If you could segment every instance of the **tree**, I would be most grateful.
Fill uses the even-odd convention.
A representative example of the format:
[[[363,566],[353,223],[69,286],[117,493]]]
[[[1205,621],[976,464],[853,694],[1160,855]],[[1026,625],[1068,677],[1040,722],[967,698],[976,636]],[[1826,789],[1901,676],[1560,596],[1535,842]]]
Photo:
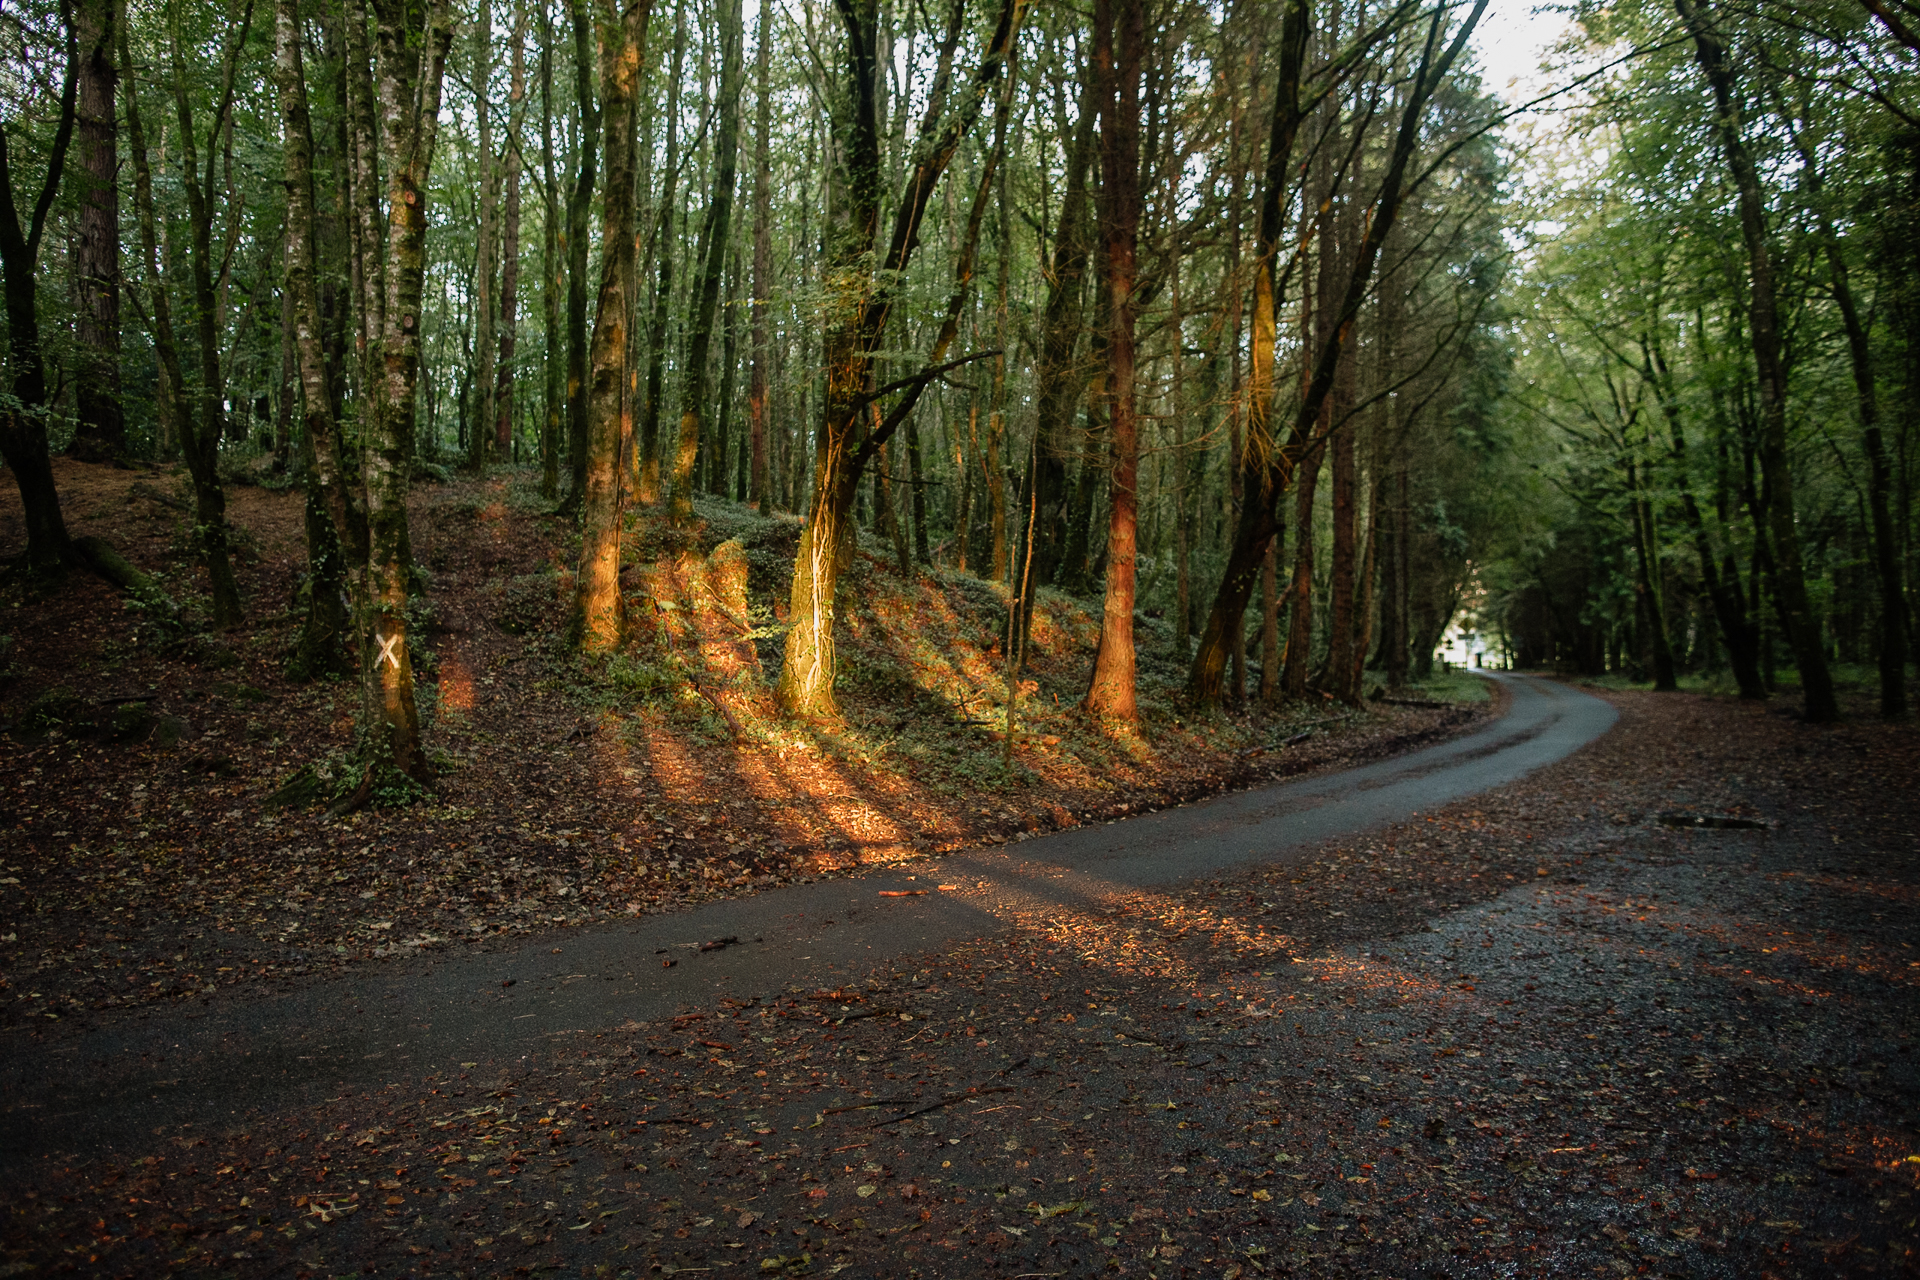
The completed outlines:
[[[1744,137],[1736,80],[1709,12],[1695,0],[1675,0],[1714,99],[1714,127],[1737,193],[1742,238],[1748,258],[1750,292],[1747,323],[1759,378],[1760,421],[1758,456],[1766,492],[1767,525],[1772,544],[1774,590],[1782,625],[1793,650],[1802,681],[1805,718],[1816,723],[1831,722],[1839,713],[1821,636],[1821,625],[1808,592],[1799,530],[1795,518],[1795,492],[1786,436],[1788,386],[1773,257],[1760,178]]]
[[[180,0],[173,0],[167,10],[171,78],[189,220],[193,328],[198,380],[197,408],[180,416],[182,451],[194,486],[194,534],[209,578],[213,624],[222,629],[239,625],[243,611],[233,567],[224,487],[219,474],[219,448],[227,430],[217,279],[222,273],[214,240],[215,205],[220,176],[221,141],[234,106],[235,82],[252,24],[254,0],[241,0],[239,15],[228,22],[214,107],[205,138],[205,164],[202,168],[188,73],[187,35]]]
[[[590,208],[596,177],[596,153],[601,125],[601,112],[595,101],[593,42],[587,0],[569,0],[574,55],[577,165],[566,208],[567,286],[567,417],[571,486],[564,506],[577,511],[585,498],[589,431],[587,289]]]
[[[1242,482],[1246,502],[1238,518],[1226,569],[1188,678],[1187,694],[1197,705],[1217,705],[1232,637],[1240,632],[1244,611],[1277,524],[1277,507],[1299,466],[1326,437],[1315,425],[1331,391],[1382,246],[1399,216],[1428,105],[1444,82],[1486,6],[1478,0],[1446,42],[1448,9],[1436,8],[1427,22],[1383,175],[1331,321],[1332,338],[1318,350],[1284,445],[1276,440],[1267,425],[1274,406],[1274,384],[1269,371],[1275,352],[1280,237],[1295,140],[1305,117],[1301,92],[1307,17],[1305,0],[1292,0],[1283,19],[1281,65],[1263,184],[1253,330],[1253,376],[1249,390],[1251,411]],[[1329,63],[1335,74],[1406,18],[1401,9],[1342,49]]]
[[[776,697],[789,715],[835,717],[834,597],[851,530],[849,519],[864,471],[941,368],[932,366],[894,386],[872,387],[872,374],[900,277],[911,261],[934,192],[1008,57],[1023,11],[1023,0],[1006,0],[973,77],[948,101],[947,75],[936,74],[916,143],[914,160],[900,196],[890,243],[875,264],[871,259],[879,227],[882,182],[877,97],[876,13],[873,0],[835,0],[845,39],[839,146],[833,172],[832,222],[827,232],[823,357],[825,388],[816,448],[812,502],[796,559],[789,607],[793,625],[789,632]],[[944,72],[958,39],[964,6],[956,2],[941,56]],[[879,394],[898,393],[902,399],[870,429],[870,410]]]
[[[630,0],[621,11],[606,5],[600,16],[600,73],[606,180],[602,222],[602,272],[594,326],[589,397],[589,426],[581,556],[576,579],[574,631],[580,648],[587,653],[605,653],[620,645],[624,625],[619,580],[620,502],[620,443],[632,428],[626,398],[629,364],[629,325],[635,304],[634,153],[640,71],[643,60],[650,0]]]
[[[719,299],[731,224],[737,154],[739,99],[742,93],[740,0],[722,0],[719,28],[722,66],[714,138],[714,177],[710,202],[701,233],[698,257],[701,264],[689,327],[679,429],[672,476],[672,518],[680,523],[691,519],[695,465],[701,448],[711,340]],[[709,441],[706,447],[724,450],[724,441]]]
[[[770,82],[772,6],[760,6],[755,65],[756,105],[753,205],[753,239],[751,349],[751,370],[748,397],[748,448],[750,457],[747,499],[760,512],[768,510],[768,429],[772,352],[770,328],[770,307],[772,260],[771,195],[771,101]]]
[[[65,25],[65,65],[43,180],[23,227],[15,193],[17,165],[14,135],[19,126],[0,123],[0,271],[4,271],[4,296],[7,319],[7,400],[0,404],[0,453],[13,473],[21,495],[27,532],[26,567],[42,575],[59,571],[72,553],[51,469],[47,420],[49,392],[41,340],[38,293],[38,262],[47,217],[59,188],[75,122],[79,56],[77,29],[68,21]]]
[[[1140,83],[1146,31],[1143,0],[1096,0],[1093,63],[1098,91],[1102,176],[1099,199],[1105,258],[1104,284],[1108,295],[1107,402],[1111,457],[1106,583],[1100,640],[1084,706],[1092,713],[1124,719],[1137,718],[1133,617],[1136,577],[1139,441],[1135,396],[1136,263],[1141,206],[1140,179]]]
[[[469,427],[467,466],[475,472],[483,472],[494,446],[494,408],[496,400],[498,299],[496,295],[497,247],[500,239],[499,208],[503,162],[493,145],[491,87],[493,63],[492,32],[492,0],[479,0],[473,31],[473,91],[480,174],[480,193],[473,295],[475,327],[474,349],[477,362],[471,379],[478,403]]]
[[[362,449],[367,529],[367,556],[361,621],[367,698],[363,730],[369,777],[386,765],[420,784],[431,780],[414,691],[408,607],[412,574],[406,502],[411,479],[420,352],[420,320],[428,220],[427,193],[437,136],[442,84],[452,32],[448,0],[433,0],[424,7],[409,0],[374,0],[378,48],[379,154],[388,189],[388,234],[383,250],[382,274],[386,284],[377,370]],[[374,141],[362,136],[356,145],[371,153]],[[348,23],[359,20],[350,0]]]
[[[119,0],[86,0],[77,7],[80,50],[77,113],[82,183],[78,232],[75,244],[76,285],[76,336],[80,365],[76,382],[76,429],[69,452],[83,461],[102,462],[119,459],[127,450],[124,407],[121,400],[120,353],[120,243],[116,109]]]

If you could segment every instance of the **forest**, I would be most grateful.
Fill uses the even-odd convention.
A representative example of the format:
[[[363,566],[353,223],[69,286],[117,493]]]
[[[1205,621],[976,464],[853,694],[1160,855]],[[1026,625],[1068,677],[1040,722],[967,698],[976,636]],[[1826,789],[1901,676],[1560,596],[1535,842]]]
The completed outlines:
[[[1916,415],[1920,389],[1920,14],[1908,0],[1582,1],[1530,96],[1484,83],[1473,42],[1486,0],[1224,3],[834,0],[833,4],[568,0],[25,0],[0,12],[0,252],[7,328],[0,447],[20,501],[8,514],[9,592],[40,601],[89,574],[121,592],[134,644],[186,653],[271,618],[284,675],[354,688],[347,791],[432,782],[434,724],[456,701],[433,654],[435,569],[415,552],[422,493],[483,484],[549,523],[546,562],[497,589],[536,597],[527,622],[579,669],[665,672],[627,682],[731,723],[748,710],[831,724],[852,675],[845,629],[877,581],[970,581],[992,679],[979,692],[1010,750],[1036,628],[1067,607],[1094,626],[1070,699],[1099,724],[1241,707],[1392,702],[1458,660],[1793,699],[1809,721],[1836,720],[1854,694],[1901,718],[1914,654]],[[760,661],[711,670],[644,659],[673,615],[648,570],[730,531],[752,570],[729,619]],[[127,475],[175,522],[161,558],[70,529],[69,477]],[[258,543],[228,513],[251,490],[298,500],[302,554],[284,601],[247,584]],[[5,661],[38,647],[17,623]]]

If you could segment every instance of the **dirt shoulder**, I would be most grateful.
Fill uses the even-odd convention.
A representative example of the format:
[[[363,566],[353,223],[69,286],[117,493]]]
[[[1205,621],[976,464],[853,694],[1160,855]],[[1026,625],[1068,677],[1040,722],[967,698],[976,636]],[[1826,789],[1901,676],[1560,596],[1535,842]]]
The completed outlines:
[[[1622,720],[1607,738],[1519,783],[1292,863],[1111,904],[1095,918],[1053,915],[941,953],[767,1001],[728,1000],[557,1042],[550,1059],[498,1077],[452,1075],[155,1139],[152,1150],[82,1166],[56,1160],[14,1203],[9,1257],[93,1271],[235,1273],[499,1274],[511,1270],[899,1275],[1107,1271],[1155,1276],[1591,1274],[1752,1277],[1910,1273],[1920,1077],[1914,1058],[1920,742],[1911,728],[1803,726],[1766,709],[1690,696],[1608,693]],[[1691,826],[1701,814],[1763,826]]]

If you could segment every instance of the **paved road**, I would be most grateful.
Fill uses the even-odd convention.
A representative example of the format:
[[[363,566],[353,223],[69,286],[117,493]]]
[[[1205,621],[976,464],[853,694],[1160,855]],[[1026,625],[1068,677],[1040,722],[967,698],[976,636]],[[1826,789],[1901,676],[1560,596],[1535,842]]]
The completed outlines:
[[[1243,863],[1300,858],[1319,845],[1493,788],[1562,758],[1607,731],[1616,715],[1607,704],[1561,685],[1525,677],[1503,677],[1513,695],[1508,714],[1473,734],[1415,753],[1339,773],[1243,791],[1167,811],[849,878],[789,887],[688,912],[529,940],[518,952],[420,957],[261,1000],[217,1002],[203,1012],[161,1011],[127,1015],[73,1039],[39,1046],[12,1032],[0,1052],[0,1177],[17,1176],[43,1157],[143,1150],[170,1125],[229,1125],[256,1108],[293,1106],[465,1064],[497,1072],[543,1052],[558,1037],[670,1013],[687,1004],[835,980],[848,971],[997,931],[1014,911],[1087,908],[1107,896],[1214,874]],[[744,944],[702,954],[684,946],[727,936]],[[878,890],[921,888],[927,896],[882,899]]]

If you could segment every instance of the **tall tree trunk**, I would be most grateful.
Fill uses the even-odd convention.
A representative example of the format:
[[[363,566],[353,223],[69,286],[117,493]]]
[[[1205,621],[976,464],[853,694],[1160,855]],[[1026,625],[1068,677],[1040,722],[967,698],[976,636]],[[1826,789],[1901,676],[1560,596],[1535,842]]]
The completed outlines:
[[[738,245],[731,249],[721,321],[723,338],[719,364],[720,382],[717,394],[718,411],[712,455],[713,469],[709,481],[709,489],[725,498],[745,502],[747,486],[747,459],[744,438],[740,438],[735,419],[735,390],[741,332],[741,292],[746,283],[746,274]]]
[[[1822,642],[1821,625],[1806,587],[1804,561],[1795,512],[1795,496],[1786,436],[1788,380],[1783,353],[1772,254],[1760,177],[1744,138],[1735,79],[1705,6],[1696,0],[1675,0],[1675,5],[1692,38],[1698,62],[1711,87],[1715,104],[1714,126],[1737,190],[1742,234],[1749,265],[1750,291],[1748,329],[1759,377],[1761,417],[1757,450],[1766,492],[1766,514],[1773,558],[1775,595],[1781,623],[1794,652],[1804,694],[1804,716],[1813,723],[1836,721],[1839,711]]]
[[[1035,499],[1039,523],[1035,553],[1035,580],[1043,586],[1062,581],[1069,515],[1069,462],[1080,452],[1073,439],[1075,420],[1085,393],[1086,379],[1075,363],[1082,328],[1087,268],[1090,256],[1088,172],[1093,154],[1096,105],[1091,71],[1085,73],[1079,116],[1067,153],[1064,190],[1050,256],[1041,333],[1041,358],[1036,380],[1038,446]]]
[[[1312,580],[1315,556],[1314,509],[1323,446],[1318,446],[1302,459],[1294,475],[1295,531],[1294,563],[1288,590],[1287,604],[1289,620],[1282,681],[1282,692],[1289,698],[1305,697],[1310,671],[1312,632]]]
[[[1277,541],[1270,541],[1261,571],[1261,590],[1262,612],[1261,647],[1262,674],[1259,689],[1259,698],[1264,705],[1272,706],[1278,703],[1280,696],[1280,666],[1279,617],[1281,601],[1278,586],[1278,564],[1281,548]]]
[[[38,574],[56,574],[73,555],[52,473],[46,417],[48,392],[37,305],[38,258],[46,219],[58,190],[75,122],[79,54],[76,30],[70,21],[67,26],[68,57],[54,139],[42,188],[36,197],[26,227],[22,226],[16,205],[13,171],[6,130],[0,128],[0,272],[4,272],[4,302],[7,318],[7,399],[0,406],[0,450],[20,492],[27,535],[27,568]]]
[[[469,470],[483,474],[493,450],[496,361],[496,290],[501,162],[493,147],[491,88],[493,61],[492,38],[492,0],[479,0],[473,29],[472,74],[480,180],[478,220],[475,249],[473,306],[475,330],[474,354],[478,358],[471,378],[476,403],[467,437]]]
[[[386,286],[378,378],[375,382],[362,459],[368,539],[362,630],[368,713],[363,733],[370,764],[388,766],[422,784],[432,776],[422,744],[409,647],[408,597],[412,572],[406,503],[413,459],[429,183],[447,54],[452,38],[449,0],[433,0],[423,13],[411,0],[375,0],[379,57],[377,103],[381,121],[380,151],[388,190],[387,233],[382,271]]]
[[[588,457],[588,372],[587,279],[589,240],[589,215],[596,175],[596,153],[601,127],[601,110],[595,105],[593,26],[587,6],[595,0],[569,0],[573,33],[578,164],[567,207],[567,415],[571,486],[565,507],[577,510],[586,496]]]
[[[995,180],[998,186],[997,249],[997,281],[994,307],[995,347],[998,352],[992,367],[983,469],[990,524],[991,547],[988,579],[1011,582],[1011,555],[1008,536],[1007,463],[1003,452],[1006,444],[1007,356],[1010,316],[1010,290],[1013,204],[1009,197],[1006,171],[996,167]]]
[[[77,119],[82,185],[76,249],[76,431],[69,451],[82,461],[103,462],[120,458],[127,450],[120,370],[120,238],[118,196],[116,104],[117,78],[117,26],[121,19],[120,0],[84,0],[77,8],[80,48]]]
[[[275,0],[275,73],[282,123],[284,178],[288,197],[284,255],[284,288],[290,320],[285,340],[298,368],[306,497],[305,516],[309,569],[309,603],[299,642],[289,668],[290,677],[307,681],[345,668],[343,643],[351,618],[340,597],[349,579],[343,553],[343,538],[352,540],[356,569],[364,565],[364,525],[356,528],[342,466],[328,358],[316,285],[318,250],[315,222],[313,142],[301,50],[298,0]]]
[[[511,72],[508,127],[502,156],[506,171],[502,235],[502,269],[500,311],[499,362],[494,402],[495,446],[501,460],[513,461],[514,385],[518,327],[518,303],[521,223],[522,145],[525,108],[525,48],[526,26],[525,0],[517,0],[510,56]]]
[[[559,300],[564,283],[559,231],[560,209],[554,154],[552,101],[554,32],[550,3],[540,0],[541,41],[540,46],[542,196],[543,202],[543,265],[542,306],[545,343],[543,355],[544,397],[541,437],[541,495],[550,501],[558,497],[560,430],[565,393],[565,362]]]
[[[147,286],[146,320],[155,349],[159,373],[157,384],[158,415],[163,425],[172,423],[176,438],[185,435],[180,426],[189,413],[184,403],[184,380],[172,316],[170,296],[160,252],[160,242],[149,152],[140,109],[137,77],[133,72],[125,23],[120,28],[121,65],[129,68],[125,91],[129,147],[134,170],[134,205],[141,238],[141,267]]]
[[[244,0],[235,36],[223,55],[222,79],[207,137],[207,155],[203,174],[198,157],[198,141],[189,91],[177,0],[168,13],[174,99],[181,143],[182,187],[187,198],[197,354],[200,380],[197,412],[181,418],[182,443],[195,497],[195,531],[202,560],[208,572],[213,626],[223,629],[237,626],[242,619],[242,607],[232,563],[224,490],[218,471],[219,449],[226,427],[220,341],[220,308],[216,280],[222,273],[215,261],[213,226],[219,147],[233,106],[235,77],[253,14],[253,0]]]
[[[1137,718],[1133,616],[1135,593],[1139,446],[1135,399],[1136,250],[1141,207],[1140,174],[1140,83],[1146,32],[1143,0],[1095,0],[1093,59],[1099,86],[1102,180],[1099,200],[1105,237],[1106,281],[1111,301],[1107,358],[1111,462],[1106,582],[1101,634],[1084,706],[1095,714],[1128,719]]]
[[[1200,706],[1217,706],[1224,691],[1229,658],[1243,642],[1243,614],[1278,521],[1276,508],[1292,475],[1271,424],[1276,394],[1274,371],[1278,333],[1279,262],[1296,136],[1305,118],[1301,92],[1312,12],[1309,0],[1286,0],[1282,12],[1276,84],[1261,191],[1261,211],[1256,234],[1249,376],[1245,392],[1246,441],[1228,456],[1230,485],[1239,496],[1225,574],[1193,659],[1186,692]],[[1237,265],[1239,232],[1236,218],[1228,251]],[[1238,423],[1242,402],[1236,385],[1229,412]],[[1239,307],[1236,299],[1232,358],[1237,364]],[[1239,285],[1236,271],[1229,278],[1237,299]],[[1286,655],[1291,663],[1295,651],[1290,642]]]
[[[1358,587],[1358,475],[1356,425],[1349,420],[1355,401],[1356,360],[1350,350],[1336,382],[1331,411],[1335,423],[1347,420],[1347,425],[1334,430],[1329,446],[1332,507],[1332,539],[1328,603],[1329,607],[1327,691],[1348,705],[1358,705],[1358,689],[1350,677],[1356,643],[1356,599]]]
[[[713,188],[702,232],[699,253],[701,264],[689,326],[686,367],[682,383],[682,404],[672,477],[671,517],[677,524],[691,521],[696,462],[701,448],[711,340],[721,292],[730,233],[736,171],[738,135],[738,101],[741,90],[741,45],[742,25],[740,0],[719,0],[723,7],[720,19],[721,62],[720,89],[716,109]]]
[[[861,476],[886,438],[907,416],[936,370],[922,370],[877,431],[860,440],[870,396],[874,358],[881,344],[895,293],[917,247],[925,213],[942,177],[1005,64],[1023,12],[1023,0],[1005,0],[978,69],[963,90],[949,95],[950,52],[960,33],[962,10],[956,5],[939,71],[933,79],[912,165],[897,207],[892,238],[874,269],[868,262],[877,237],[881,195],[877,103],[876,14],[872,0],[835,0],[846,33],[848,118],[842,123],[826,248],[825,386],[808,519],[797,555],[789,606],[792,618],[777,695],[789,715],[835,716],[834,600],[849,523]]]
[[[686,44],[685,3],[677,7],[665,112],[667,125],[661,197],[654,232],[657,276],[649,334],[649,355],[645,398],[635,460],[637,498],[646,505],[657,503],[660,493],[660,424],[663,411],[666,361],[671,337],[670,313],[674,278],[674,255],[677,239],[672,230],[680,209],[678,196],[680,91]]]
[[[1364,670],[1373,639],[1377,574],[1378,511],[1382,487],[1382,473],[1376,464],[1369,475],[1367,511],[1364,516],[1365,531],[1361,536],[1361,550],[1355,606],[1354,637],[1348,660],[1346,679],[1353,692],[1352,701],[1357,707],[1364,692]]]
[[[1389,430],[1393,437],[1390,447],[1388,507],[1378,518],[1386,521],[1387,553],[1383,560],[1382,662],[1389,691],[1398,691],[1408,683],[1410,647],[1409,629],[1410,591],[1410,476],[1403,433],[1395,433],[1389,418]]]
[[[747,501],[762,513],[769,509],[768,479],[768,422],[772,356],[770,324],[771,272],[771,127],[770,50],[772,34],[772,5],[760,5],[756,53],[756,121],[753,200],[753,254],[751,346],[752,360],[748,397],[749,475]]]
[[[601,83],[606,179],[601,237],[602,273],[593,334],[588,462],[583,517],[583,539],[576,585],[574,630],[581,650],[591,653],[607,652],[619,646],[624,628],[619,584],[620,500],[620,443],[631,428],[628,396],[629,326],[635,300],[634,168],[639,84],[651,0],[633,0],[616,16],[609,3],[601,18]]]
[[[346,0],[344,45],[346,54],[345,98],[348,120],[351,255],[353,264],[356,368],[354,384],[364,404],[370,404],[379,374],[379,349],[385,327],[386,281],[380,210],[381,177],[376,139],[373,61],[365,0]]]

